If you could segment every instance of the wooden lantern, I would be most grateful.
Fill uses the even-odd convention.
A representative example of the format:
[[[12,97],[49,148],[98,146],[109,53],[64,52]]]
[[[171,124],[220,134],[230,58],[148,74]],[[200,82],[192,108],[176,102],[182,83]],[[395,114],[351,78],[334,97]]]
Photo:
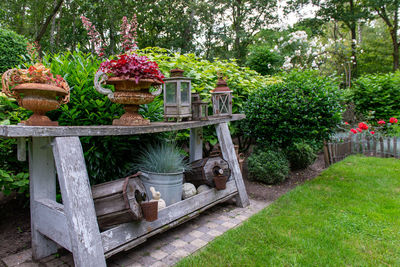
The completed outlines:
[[[200,97],[199,93],[193,93],[192,96],[192,120],[208,120],[208,103],[204,102],[200,99]]]
[[[227,85],[226,81],[221,78],[218,79],[217,85],[215,89],[211,91],[212,96],[213,114],[216,116],[231,116],[232,114],[232,92]]]
[[[167,122],[171,118],[175,119],[175,117],[178,122],[185,118],[192,118],[191,105],[191,78],[185,77],[183,75],[184,70],[178,69],[174,69],[170,71],[170,78],[164,78],[164,84],[163,88],[164,92],[164,118]]]

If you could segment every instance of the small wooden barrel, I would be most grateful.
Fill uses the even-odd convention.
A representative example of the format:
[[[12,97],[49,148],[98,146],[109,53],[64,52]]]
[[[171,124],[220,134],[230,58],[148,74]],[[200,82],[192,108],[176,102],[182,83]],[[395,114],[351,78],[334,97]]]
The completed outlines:
[[[197,187],[201,185],[205,184],[212,187],[216,187],[213,180],[214,176],[219,175],[227,176],[229,178],[231,173],[228,162],[220,157],[210,157],[195,161],[191,163],[192,170],[185,172],[185,178],[186,182],[192,183]]]
[[[141,196],[145,196],[146,191],[140,179],[135,176],[130,176],[125,178],[120,179],[93,186],[92,187],[92,194],[94,201],[95,209],[98,222],[100,229],[106,229],[119,224],[130,222],[134,220],[141,220],[143,217],[142,211],[140,205],[137,201],[136,197],[140,198]]]

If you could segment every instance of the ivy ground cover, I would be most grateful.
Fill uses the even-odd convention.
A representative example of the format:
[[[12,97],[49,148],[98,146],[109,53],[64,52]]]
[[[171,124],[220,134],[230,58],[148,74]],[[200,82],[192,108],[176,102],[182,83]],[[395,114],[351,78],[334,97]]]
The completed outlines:
[[[270,206],[252,217],[241,226],[229,231],[211,243],[203,250],[181,261],[177,266],[400,266],[400,161],[395,159],[382,159],[351,156],[339,163],[333,165],[319,176],[283,196]]]

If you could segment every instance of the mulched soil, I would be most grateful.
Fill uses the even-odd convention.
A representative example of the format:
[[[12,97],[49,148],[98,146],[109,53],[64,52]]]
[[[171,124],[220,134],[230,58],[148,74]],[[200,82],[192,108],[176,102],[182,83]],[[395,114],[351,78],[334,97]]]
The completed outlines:
[[[279,184],[275,185],[266,185],[262,183],[249,179],[247,169],[247,164],[245,163],[243,167],[243,176],[248,195],[251,198],[259,200],[273,201],[292,189],[308,180],[312,179],[319,175],[325,168],[323,154],[320,154],[315,162],[310,166],[306,169],[298,171],[291,172],[288,178],[283,182]]]
[[[0,259],[31,247],[30,219],[29,206],[26,199],[13,199],[7,203],[0,205]],[[282,183],[277,185],[267,185],[254,181],[249,180],[247,173],[247,167],[246,163],[244,164],[243,177],[249,197],[253,199],[269,201],[273,201],[285,193],[308,180],[312,179],[320,174],[324,167],[323,155],[319,155],[319,156],[315,163],[306,169],[301,171],[291,172],[289,178]]]

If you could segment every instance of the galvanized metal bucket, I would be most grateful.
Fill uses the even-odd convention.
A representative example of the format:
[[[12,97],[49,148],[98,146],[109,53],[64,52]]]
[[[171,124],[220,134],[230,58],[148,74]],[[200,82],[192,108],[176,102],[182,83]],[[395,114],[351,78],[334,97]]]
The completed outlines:
[[[161,198],[165,201],[167,207],[168,206],[182,200],[183,172],[173,173],[156,173],[145,171],[141,171],[140,178],[146,190],[146,192],[150,199],[152,198],[152,194],[149,187],[154,187],[157,192],[158,190],[161,194]]]

